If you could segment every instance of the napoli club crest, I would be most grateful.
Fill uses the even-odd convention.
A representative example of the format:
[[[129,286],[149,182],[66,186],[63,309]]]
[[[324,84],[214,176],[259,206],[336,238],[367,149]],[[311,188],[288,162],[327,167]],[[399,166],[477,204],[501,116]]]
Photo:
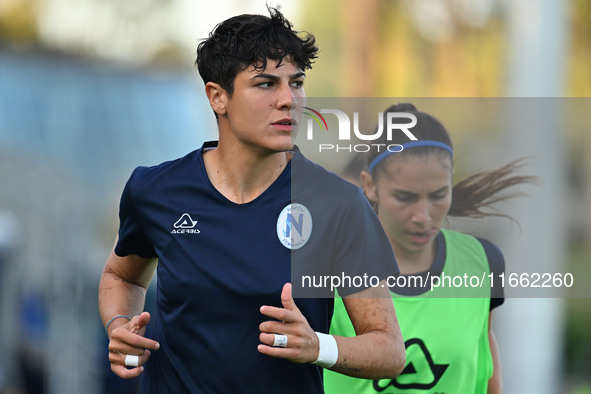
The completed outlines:
[[[307,207],[299,203],[293,203],[287,205],[281,212],[277,221],[277,235],[280,242],[288,249],[295,250],[304,246],[310,238],[313,226],[311,214]]]

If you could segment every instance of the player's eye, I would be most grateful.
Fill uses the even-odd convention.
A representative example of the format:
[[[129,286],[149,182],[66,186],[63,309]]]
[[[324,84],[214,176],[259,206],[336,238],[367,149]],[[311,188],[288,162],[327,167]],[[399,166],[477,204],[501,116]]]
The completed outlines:
[[[416,201],[418,196],[414,194],[400,193],[395,193],[394,196],[395,199],[401,202],[406,203]]]
[[[433,200],[439,200],[444,199],[447,195],[448,191],[446,188],[445,190],[441,190],[431,194],[428,196]]]

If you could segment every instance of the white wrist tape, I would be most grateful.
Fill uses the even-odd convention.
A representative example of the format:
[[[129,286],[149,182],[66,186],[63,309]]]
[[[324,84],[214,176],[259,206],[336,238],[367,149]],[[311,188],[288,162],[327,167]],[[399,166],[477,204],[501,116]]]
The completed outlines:
[[[319,352],[317,360],[312,363],[316,364],[324,368],[330,368],[337,362],[338,358],[338,346],[334,336],[317,332],[315,332],[318,338],[319,342]]]

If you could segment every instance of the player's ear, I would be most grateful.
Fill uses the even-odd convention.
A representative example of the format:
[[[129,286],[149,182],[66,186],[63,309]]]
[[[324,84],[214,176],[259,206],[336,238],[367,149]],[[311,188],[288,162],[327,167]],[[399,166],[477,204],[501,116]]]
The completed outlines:
[[[212,82],[208,82],[205,86],[205,91],[209,101],[211,107],[215,113],[222,116],[226,114],[227,111],[226,106],[228,94],[226,90],[222,88],[219,84]]]
[[[367,199],[373,204],[377,203],[378,201],[376,186],[370,173],[366,171],[362,171],[361,176],[362,188]]]

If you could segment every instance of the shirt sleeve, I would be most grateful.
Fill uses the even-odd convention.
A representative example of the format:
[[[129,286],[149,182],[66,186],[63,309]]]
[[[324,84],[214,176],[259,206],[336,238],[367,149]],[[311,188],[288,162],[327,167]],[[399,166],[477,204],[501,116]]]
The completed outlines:
[[[485,251],[489,265],[490,272],[497,278],[503,273],[505,272],[505,262],[504,257],[500,249],[490,241],[478,238]],[[491,296],[490,309],[491,311],[504,303],[504,289],[500,286],[491,287]],[[493,282],[498,284],[498,281]]]
[[[137,208],[137,195],[135,187],[141,167],[137,167],[134,171],[127,182],[121,196],[119,212],[120,224],[118,241],[115,247],[115,253],[121,257],[133,254],[146,258],[153,258],[157,257],[153,247],[143,228],[140,215]]]
[[[342,284],[338,289],[340,295],[349,295],[369,287],[375,286],[378,281],[400,273],[391,245],[376,214],[359,188],[354,195],[345,212],[340,223],[335,256],[333,266],[333,274],[343,278]]]

